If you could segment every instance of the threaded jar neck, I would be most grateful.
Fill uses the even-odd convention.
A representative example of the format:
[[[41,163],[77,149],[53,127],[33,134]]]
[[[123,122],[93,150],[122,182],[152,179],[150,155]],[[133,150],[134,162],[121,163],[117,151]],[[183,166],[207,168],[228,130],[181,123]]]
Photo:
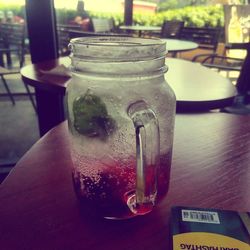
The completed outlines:
[[[150,39],[126,37],[83,37],[72,39],[70,42],[69,47],[71,51],[71,68],[73,72],[88,74],[111,75],[118,76],[124,75],[133,76],[153,74],[162,74],[166,72],[165,60],[166,52],[166,46],[164,42],[159,39]]]

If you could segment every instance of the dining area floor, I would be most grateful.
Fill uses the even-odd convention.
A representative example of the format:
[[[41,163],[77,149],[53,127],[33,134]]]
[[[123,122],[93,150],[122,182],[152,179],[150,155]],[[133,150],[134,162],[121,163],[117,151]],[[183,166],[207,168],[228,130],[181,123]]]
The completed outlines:
[[[29,149],[39,138],[39,133],[36,113],[30,101],[28,96],[24,94],[20,95],[14,97],[16,104],[13,106],[8,96],[4,95],[5,91],[2,84],[0,84],[0,129],[0,183],[1,183],[15,164]],[[10,88],[12,93],[25,93],[25,89],[21,80],[20,76],[16,75],[8,79],[8,84]]]

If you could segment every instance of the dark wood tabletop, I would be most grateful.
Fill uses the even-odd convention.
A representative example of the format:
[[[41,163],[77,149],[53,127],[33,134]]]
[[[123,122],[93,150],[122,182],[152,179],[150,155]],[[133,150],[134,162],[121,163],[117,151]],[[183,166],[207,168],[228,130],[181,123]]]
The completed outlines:
[[[236,94],[236,90],[234,86],[230,81],[230,80],[203,66],[198,63],[194,63],[189,61],[175,58],[166,58],[166,64],[168,67],[168,71],[165,76],[168,83],[172,87],[176,94],[177,102],[184,102],[189,103],[193,101],[196,105],[198,101],[202,107],[205,102],[226,101],[231,101]],[[65,65],[67,68],[70,64],[70,59],[66,57],[54,60],[43,62],[43,63],[27,65],[21,69],[21,74],[24,81],[28,84],[34,87],[52,92],[58,93],[64,95],[66,90],[68,80],[71,78],[67,76],[49,75],[43,72],[51,70],[59,65]],[[211,105],[211,109],[223,107],[223,103],[220,105]],[[193,76],[195,71],[195,77]]]
[[[221,76],[217,73],[199,64],[184,60],[173,58],[167,58],[166,63],[169,69],[165,76],[167,81],[174,91],[177,98],[177,112],[217,109],[231,105],[237,92],[235,86],[226,78]],[[44,71],[49,71],[59,65],[65,65],[66,67],[70,65],[70,59],[66,57],[40,63],[27,65],[21,69],[22,81],[36,88],[36,95],[40,132],[41,136],[44,134],[50,129],[65,119],[63,101],[67,83],[70,78],[66,76],[49,75],[44,73]]]
[[[70,58],[68,57],[62,57],[55,60],[50,60],[35,64],[30,64],[26,66],[23,67],[20,72],[22,76],[22,78],[27,84],[39,89],[44,90],[51,92],[57,93],[64,95],[67,85],[67,81],[71,78],[68,76],[62,76],[54,74],[46,74],[45,72],[49,71],[55,68],[60,65],[65,65],[67,68],[70,64]]]
[[[166,64],[168,67],[168,71],[165,75],[166,79],[168,83],[173,89],[176,95],[177,105],[177,111],[189,111],[206,110],[217,109],[225,107],[231,105],[237,92],[235,87],[228,78],[222,76],[216,72],[208,68],[203,66],[199,63],[194,63],[190,61],[174,58],[166,58]]]
[[[147,215],[124,221],[112,221],[96,218],[84,213],[80,208],[73,190],[71,178],[71,162],[69,154],[68,132],[66,121],[50,131],[29,150],[17,164],[5,181],[0,186],[0,248],[5,250],[16,249],[72,249],[91,249],[150,250],[154,249],[163,250],[169,249],[170,240],[169,231],[170,207],[177,205],[245,211],[250,211],[250,116],[244,116],[213,112],[202,114],[185,114],[176,116],[173,162],[171,172],[170,189],[167,196],[160,205]]]

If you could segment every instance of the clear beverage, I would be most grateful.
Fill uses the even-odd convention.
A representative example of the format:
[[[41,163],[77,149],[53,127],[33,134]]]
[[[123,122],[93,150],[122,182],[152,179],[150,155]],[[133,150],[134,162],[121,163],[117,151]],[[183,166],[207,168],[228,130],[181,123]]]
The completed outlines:
[[[122,219],[131,218],[137,215],[148,214],[166,194],[168,190],[170,168],[171,164],[171,150],[173,143],[173,137],[175,106],[175,96],[170,86],[166,83],[164,75],[168,69],[165,65],[166,45],[160,39],[148,39],[125,37],[101,37],[89,38],[75,38],[70,42],[71,52],[71,69],[72,77],[68,84],[66,93],[67,105],[67,113],[71,142],[71,152],[73,163],[73,181],[76,194],[81,202],[84,213],[91,212],[101,217],[113,219]]]

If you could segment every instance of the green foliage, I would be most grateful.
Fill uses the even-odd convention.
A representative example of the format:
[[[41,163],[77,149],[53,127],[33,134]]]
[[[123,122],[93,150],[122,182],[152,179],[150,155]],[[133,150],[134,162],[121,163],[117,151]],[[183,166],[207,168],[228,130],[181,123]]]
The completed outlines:
[[[24,18],[25,16],[25,8],[24,6],[8,5],[0,3],[0,10],[3,11],[6,15],[7,11],[12,11],[14,15],[20,16],[20,17]]]
[[[157,14],[139,14],[135,13],[133,17],[134,21],[134,24],[142,25],[146,25],[161,26],[164,20],[181,20],[185,21],[185,26],[204,27],[222,27],[224,24],[224,15],[223,8],[219,6],[189,6],[182,8],[174,9],[170,9],[166,11],[160,12],[155,13]],[[57,21],[59,23],[67,23],[71,20],[73,20],[76,15],[76,10],[56,9]],[[123,24],[124,20],[124,15],[121,13],[106,13],[90,12],[90,17],[109,18],[113,18],[116,26]],[[12,10],[14,14],[19,16],[24,17],[24,7],[15,6],[11,5],[8,7],[0,4],[0,10],[6,11],[8,10]]]
[[[63,9],[59,9],[57,10],[56,11],[56,18],[58,23],[62,23],[65,24],[72,20],[74,20],[74,18],[75,18],[77,14],[76,15],[76,10],[69,10]]]
[[[202,27],[222,27],[224,24],[224,15],[223,8],[219,6],[189,6],[183,8],[175,9],[171,9],[167,11],[162,12],[158,12],[155,14],[139,14],[135,13],[133,17],[134,21],[134,24],[142,25],[146,25],[161,26],[164,20],[178,20],[185,21],[185,26]],[[102,18],[114,18],[116,26],[123,24],[123,14],[105,13],[90,13],[90,17],[91,16]]]
[[[165,11],[171,9],[177,8],[179,4],[178,2],[180,1],[176,0],[167,0],[169,1],[160,2],[158,6],[158,11]]]
[[[91,17],[100,18],[113,18],[116,26],[122,25],[124,21],[124,15],[120,13],[110,13],[100,12],[102,13],[98,12],[89,12],[89,13]]]
[[[182,7],[193,6],[209,4],[210,0],[184,0],[186,1],[180,0],[160,0],[159,4],[158,5],[158,11],[165,11],[171,9],[184,8]]]
[[[144,0],[144,2],[157,3],[159,1],[157,0]]]
[[[146,25],[161,26],[164,20],[178,20],[185,21],[185,26],[202,27],[222,27],[224,24],[224,13],[222,7],[214,6],[189,6],[183,8],[175,9],[171,9],[167,11],[161,12],[154,14],[134,14],[133,18],[134,20],[134,24],[142,25]],[[101,15],[95,12],[95,17],[104,17],[108,18],[113,17],[117,26],[123,23],[123,15],[116,15],[109,13],[102,13]]]

